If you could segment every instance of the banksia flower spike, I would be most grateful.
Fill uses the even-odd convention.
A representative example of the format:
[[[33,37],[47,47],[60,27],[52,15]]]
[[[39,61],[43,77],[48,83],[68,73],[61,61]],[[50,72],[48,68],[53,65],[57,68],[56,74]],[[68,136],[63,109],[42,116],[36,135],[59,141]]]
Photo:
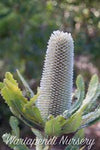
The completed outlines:
[[[74,47],[73,44],[73,40],[71,34],[66,32],[67,33],[65,33],[61,31],[54,31],[49,40],[47,50],[46,55],[43,72],[42,77],[40,84],[40,95],[37,102],[37,105],[43,117],[45,118],[49,115],[53,115],[56,116],[62,114],[67,108],[67,110],[70,109],[71,103],[72,84],[73,76],[73,51]]]

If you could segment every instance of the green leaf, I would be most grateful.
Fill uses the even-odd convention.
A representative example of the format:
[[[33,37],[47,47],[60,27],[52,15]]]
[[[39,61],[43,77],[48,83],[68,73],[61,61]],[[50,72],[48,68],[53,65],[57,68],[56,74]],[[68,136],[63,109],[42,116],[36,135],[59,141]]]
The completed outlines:
[[[82,111],[78,111],[75,113],[71,116],[69,116],[71,117],[67,119],[65,124],[62,129],[63,134],[68,134],[69,133],[76,132],[77,129],[81,126],[82,118]]]
[[[13,114],[17,113],[16,114],[18,117],[22,111],[24,106],[27,102],[27,99],[23,96],[22,91],[18,88],[18,84],[16,83],[17,82],[12,79],[14,78],[8,79],[7,75],[4,81],[4,85],[5,85],[3,89],[2,88],[1,93],[6,102],[12,111],[16,113]],[[17,105],[18,109],[16,108]],[[18,111],[19,108],[20,112]],[[16,102],[16,106],[15,105]]]
[[[12,113],[14,113],[15,116],[19,117],[19,115],[20,115],[18,111],[13,103],[12,99],[11,98],[11,94],[12,94],[11,90],[10,90],[6,87],[5,87],[1,90],[1,94],[3,98],[4,98],[10,109]]]
[[[9,122],[12,129],[12,134],[18,137],[20,136],[20,135],[19,126],[18,128],[19,123],[17,118],[13,116],[11,116]]]
[[[13,139],[19,139],[17,137],[10,134],[7,134],[7,133],[2,136],[2,137],[4,144],[5,142],[7,146],[8,144],[8,147],[14,150],[29,150],[27,146],[25,145],[20,145],[22,144],[15,145],[13,141]],[[10,142],[11,142],[11,143],[10,144]]]
[[[26,81],[20,73],[18,69],[17,72],[17,73],[25,88],[28,96],[31,98],[35,95],[34,94],[33,92]]]
[[[18,85],[17,81],[13,78],[13,76],[10,72],[6,72],[5,77],[7,79],[12,83],[17,86],[18,86]]]
[[[30,107],[35,105],[35,103],[40,93],[40,89],[38,87],[37,90],[37,94],[34,95],[30,100],[30,102],[29,100],[26,106],[29,107],[30,105]]]
[[[20,114],[19,118],[25,123],[29,126],[33,127],[32,126],[35,128],[39,128],[39,129],[43,128],[42,126],[42,122],[40,125],[39,123],[41,122],[39,122],[37,117],[37,121],[32,115],[30,117],[31,110],[32,108],[32,112],[33,114],[33,110],[35,114],[34,113],[34,117],[35,115],[39,116],[37,113],[39,112],[38,108],[36,106],[35,109],[30,107],[29,108],[25,108],[25,104],[22,106],[20,102],[21,101],[12,101],[15,108],[19,113]]]
[[[77,89],[77,93],[76,96],[78,100],[83,101],[85,94],[85,90],[84,92],[85,86],[84,81],[82,76],[80,75],[79,74],[76,80]]]
[[[75,96],[77,99],[76,103],[72,106],[72,110],[73,109],[77,110],[79,108],[83,101],[85,94],[85,86],[83,78],[80,74],[77,78],[76,82],[77,88],[77,92],[76,90]]]
[[[34,128],[31,128],[32,132],[36,135],[35,136],[41,139],[43,139],[44,138],[41,132],[38,130]]]
[[[98,76],[97,75],[93,75],[93,77],[91,79],[89,86],[88,91],[86,95],[86,97],[83,101],[82,106],[81,105],[80,109],[85,110],[87,108],[88,111],[88,106],[92,104],[90,103],[94,104],[92,103],[95,102],[95,101],[99,95],[98,89],[99,87],[99,83]],[[98,93],[98,94],[97,95],[97,93]]]
[[[43,122],[39,109],[35,106],[31,106],[30,108],[30,106],[26,104],[24,107],[23,111],[27,119],[32,121],[38,124],[42,127],[44,126],[44,122]]]
[[[91,79],[88,90],[86,97],[88,98],[89,96],[89,99],[93,98],[95,94],[97,91],[99,83],[98,76],[97,75],[93,75],[93,77]]]
[[[14,115],[15,115],[19,118],[23,120],[25,122],[29,122],[28,125],[30,124],[34,127],[43,128],[44,121],[43,123],[39,110],[35,105],[35,103],[32,107],[31,103],[32,105],[33,103],[37,97],[38,93],[34,98],[33,97],[29,103],[27,99],[27,98],[24,97],[21,90],[19,89],[17,81],[15,81],[12,75],[10,74],[12,73],[6,73],[4,81],[4,86],[1,91],[1,93],[6,102],[10,108],[10,109]]]
[[[74,113],[75,113],[82,104],[85,94],[85,86],[83,78],[80,74],[77,78],[76,82],[77,88],[77,89],[75,93],[76,94],[74,94],[77,99],[77,100],[72,106],[70,110],[64,112],[63,115],[65,118],[71,117],[70,116]]]
[[[82,118],[82,113],[81,111],[77,111],[76,113],[71,116],[69,117],[71,118],[66,119],[62,116],[57,116],[57,117],[46,122],[45,131],[47,135],[52,136],[59,136],[63,134],[67,134],[69,133],[76,132],[79,127],[81,126]]]
[[[1,91],[1,93],[4,98],[9,106],[12,107],[10,105],[10,101],[17,100],[17,101],[21,101],[21,103],[25,103],[23,104],[27,103],[27,99],[23,96],[22,91],[19,89],[18,84],[16,81],[16,79],[15,81],[10,73],[6,73],[4,81],[4,87]]]
[[[11,116],[9,122],[12,129],[12,135],[9,134],[11,138],[13,136],[14,137],[15,135],[16,139],[19,139],[20,135],[19,131],[20,133],[19,128],[19,126],[18,128],[19,123],[17,118],[13,116]],[[10,145],[8,146],[14,149],[15,150],[30,150],[25,146],[27,145],[20,145],[20,142],[18,145],[14,145],[14,143],[10,144],[7,145]]]
[[[24,139],[19,138],[19,126],[18,128],[19,123],[16,117],[12,116],[11,115],[9,122],[12,129],[12,136],[11,134],[7,134],[7,133],[2,136],[3,140],[6,144],[7,145],[12,149],[15,150],[29,150],[27,146],[26,145],[21,143],[21,141]],[[18,142],[20,143],[16,143],[16,141]]]
[[[91,79],[88,90],[86,97],[84,101],[84,102],[88,103],[93,101],[96,95],[96,93],[98,93],[99,82],[98,77],[97,75],[93,75],[93,77]],[[96,96],[96,98],[97,98],[97,97]]]
[[[98,121],[100,121],[100,107],[98,108],[93,112],[91,112],[88,114],[83,116],[82,119],[82,127],[87,127],[93,124]]]
[[[96,92],[94,97],[91,102],[91,104],[90,102],[86,109],[84,113],[85,114],[86,114],[92,110],[93,108],[94,106],[95,108],[97,98],[100,96],[100,83],[98,86],[97,92]],[[100,101],[100,100],[99,99],[99,101]]]
[[[4,87],[4,83],[0,82],[0,90]]]
[[[57,116],[57,117],[46,122],[45,129],[45,133],[50,136],[59,136],[63,133],[62,132],[61,129],[62,131],[62,126],[66,123],[66,119],[65,118],[61,116]]]

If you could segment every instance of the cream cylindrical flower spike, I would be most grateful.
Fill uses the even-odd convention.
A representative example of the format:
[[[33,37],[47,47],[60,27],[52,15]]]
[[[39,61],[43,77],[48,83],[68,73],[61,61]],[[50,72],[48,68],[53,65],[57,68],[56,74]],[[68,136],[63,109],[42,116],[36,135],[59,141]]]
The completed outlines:
[[[56,116],[62,114],[64,111],[69,109],[71,105],[71,99],[73,80],[73,61],[74,49],[73,40],[71,34],[66,32],[65,33],[61,31],[54,31],[51,35],[48,45],[46,55],[43,72],[42,77],[40,84],[40,95],[37,102],[37,105],[40,110],[41,114],[42,114],[43,118],[45,118],[49,115],[53,115]]]

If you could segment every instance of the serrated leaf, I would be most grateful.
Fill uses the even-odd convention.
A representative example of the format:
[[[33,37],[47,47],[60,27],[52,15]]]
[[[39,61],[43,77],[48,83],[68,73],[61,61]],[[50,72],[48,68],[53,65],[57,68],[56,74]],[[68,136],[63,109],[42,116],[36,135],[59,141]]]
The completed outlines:
[[[13,76],[10,72],[6,72],[5,77],[7,79],[12,83],[17,86],[18,86],[18,85],[17,81],[13,78]]]
[[[88,91],[86,95],[86,97],[83,102],[81,107],[80,108],[81,110],[85,110],[86,108],[89,109],[87,107],[94,101],[95,101],[97,97],[95,97],[98,92],[99,84],[98,76],[97,75],[93,75],[93,77],[92,77],[90,82],[89,85]]]
[[[77,78],[76,82],[77,88],[77,92],[75,93],[75,97],[77,97],[77,101],[76,102],[72,107],[72,109],[76,109],[77,110],[80,106],[81,105],[85,95],[85,89],[84,91],[85,87],[85,86],[83,78],[80,74]]]
[[[4,87],[1,91],[1,93],[6,102],[11,109],[11,110],[15,110],[13,111],[18,113],[15,115],[19,116],[20,112],[17,110],[15,105],[14,104],[15,102],[17,106],[22,112],[24,105],[25,103],[26,105],[27,101],[27,100],[23,95],[21,91],[18,87],[17,83],[15,84],[13,84],[14,82],[14,80],[12,84],[12,81],[12,80],[8,80],[8,79],[7,77],[4,81],[5,86]]]
[[[96,92],[94,97],[91,101],[91,104],[90,102],[86,109],[84,113],[85,114],[86,114],[91,111],[91,108],[92,110],[94,106],[95,106],[97,98],[100,96],[100,83],[98,86],[97,92]],[[100,100],[99,99],[99,101],[100,101]]]
[[[89,85],[88,91],[86,97],[84,101],[87,103],[89,103],[91,100],[91,103],[94,98],[98,90],[99,84],[98,76],[97,75],[93,75],[93,77],[92,77],[90,82]]]
[[[17,72],[17,73],[19,77],[25,88],[28,96],[31,98],[35,95],[34,94],[33,92],[24,78],[20,73],[18,69]]]
[[[76,80],[77,89],[74,95],[77,99],[76,101],[72,106],[70,110],[64,112],[63,115],[64,117],[68,118],[69,117],[78,110],[78,109],[82,104],[85,94],[85,86],[83,78],[81,75],[79,75]]]
[[[10,73],[6,73],[6,75],[4,81],[4,86],[2,90],[1,89],[1,93],[6,102],[10,108],[10,109],[14,115],[15,115],[19,118],[23,118],[23,121],[27,120],[32,125],[34,125],[34,127],[38,127],[38,128],[42,126],[43,124],[43,123],[39,110],[36,106],[33,106],[29,105],[32,101],[28,103],[28,102],[27,98],[24,97],[21,90],[19,89],[17,81],[14,80],[12,75]]]
[[[27,99],[23,96],[22,91],[19,89],[18,84],[13,78],[13,77],[10,73],[6,73],[5,77],[6,77],[4,80],[4,87],[1,91],[1,93],[4,98],[9,106],[11,107],[11,101],[15,100],[20,101],[22,102],[20,103],[25,103],[23,104],[27,103]]]
[[[12,129],[12,134],[18,137],[19,137],[20,133],[18,125],[19,125],[18,119],[16,117],[12,116],[11,115],[9,122]]]

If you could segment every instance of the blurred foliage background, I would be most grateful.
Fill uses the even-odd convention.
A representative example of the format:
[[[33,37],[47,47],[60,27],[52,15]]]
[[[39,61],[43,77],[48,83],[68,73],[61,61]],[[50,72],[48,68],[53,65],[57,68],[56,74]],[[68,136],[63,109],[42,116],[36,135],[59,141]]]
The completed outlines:
[[[43,64],[44,59],[48,40],[51,33],[55,30],[61,30],[66,31],[71,33],[74,39],[75,49],[75,72],[74,79],[77,74],[81,73],[84,77],[87,82],[89,78],[90,80],[91,75],[95,73],[100,74],[100,48],[99,50],[100,44],[100,0],[83,0],[85,1],[79,0],[0,0],[0,80],[3,80],[5,72],[9,71],[16,75],[16,68],[18,68],[23,75],[28,81],[33,90],[36,90],[36,88],[39,83],[41,76]],[[4,124],[7,123],[9,116],[11,115],[9,110],[3,100],[1,98],[0,116],[0,120],[1,124],[0,129],[4,134]]]

